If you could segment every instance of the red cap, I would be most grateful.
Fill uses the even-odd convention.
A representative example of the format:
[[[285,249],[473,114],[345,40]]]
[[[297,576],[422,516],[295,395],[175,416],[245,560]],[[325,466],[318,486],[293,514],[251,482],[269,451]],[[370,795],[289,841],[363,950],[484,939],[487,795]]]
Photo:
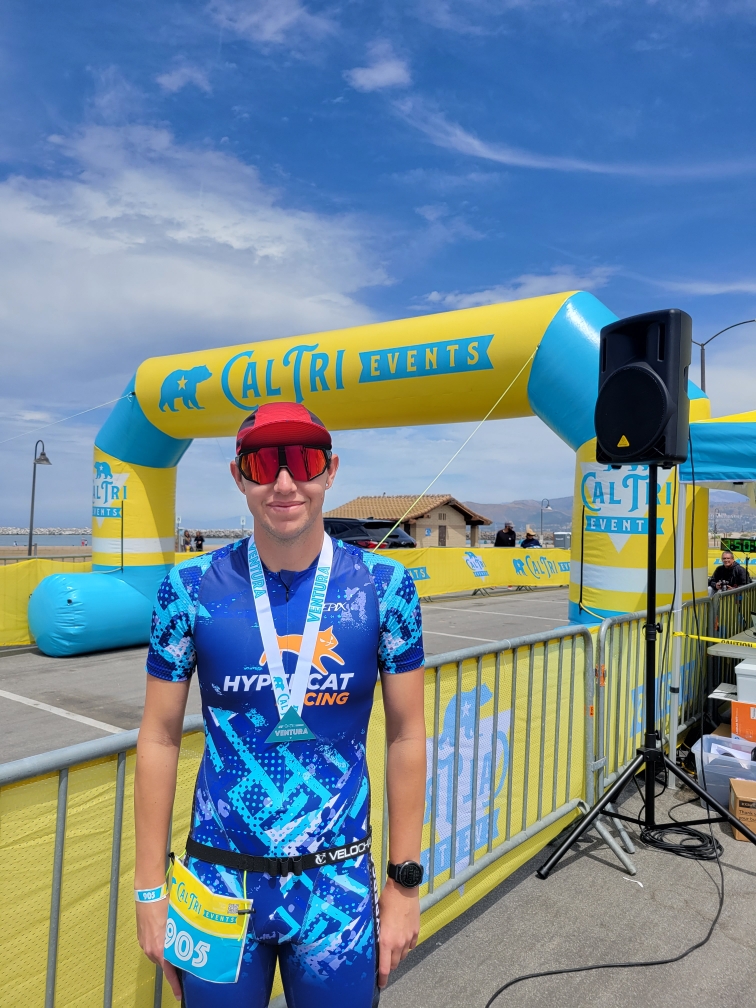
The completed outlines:
[[[237,434],[236,449],[237,454],[263,447],[273,447],[299,444],[312,447],[332,448],[331,436],[320,419],[300,404],[288,402],[266,403],[256,408],[242,423]]]

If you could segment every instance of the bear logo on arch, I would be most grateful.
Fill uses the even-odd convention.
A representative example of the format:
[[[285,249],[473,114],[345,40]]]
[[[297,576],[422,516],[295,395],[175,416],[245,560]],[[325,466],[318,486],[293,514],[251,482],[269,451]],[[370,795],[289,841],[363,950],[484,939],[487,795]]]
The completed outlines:
[[[197,402],[197,385],[213,376],[207,366],[200,365],[187,369],[182,369],[171,372],[163,381],[161,387],[159,408],[162,413],[166,407],[173,412],[178,412],[176,405],[176,399],[180,398],[185,409],[205,409]]]

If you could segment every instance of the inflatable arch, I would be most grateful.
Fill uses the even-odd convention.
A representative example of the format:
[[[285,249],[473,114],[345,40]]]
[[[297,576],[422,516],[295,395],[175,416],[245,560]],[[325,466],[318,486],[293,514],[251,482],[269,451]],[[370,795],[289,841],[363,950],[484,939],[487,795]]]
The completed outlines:
[[[491,415],[492,420],[536,415],[577,453],[569,620],[592,623],[610,615],[640,609],[644,606],[646,550],[645,517],[649,491],[647,467],[627,466],[620,471],[596,465],[593,420],[597,383],[599,330],[618,318],[590,293],[569,292],[518,301],[308,335],[150,359],[144,362],[96,437],[94,456],[92,574],[52,575],[40,584],[30,599],[29,622],[39,647],[48,654],[63,655],[138,644],[147,640],[152,602],[159,583],[174,561],[176,467],[194,437],[231,436],[254,406],[280,397],[304,403],[333,430],[475,421],[484,417],[511,382],[512,386]],[[658,487],[660,538],[659,603],[669,602],[672,588],[672,519],[677,477],[673,469],[661,475],[666,481]],[[706,573],[706,522],[696,544],[696,588],[704,589]],[[708,400],[691,385],[692,419],[708,417]]]

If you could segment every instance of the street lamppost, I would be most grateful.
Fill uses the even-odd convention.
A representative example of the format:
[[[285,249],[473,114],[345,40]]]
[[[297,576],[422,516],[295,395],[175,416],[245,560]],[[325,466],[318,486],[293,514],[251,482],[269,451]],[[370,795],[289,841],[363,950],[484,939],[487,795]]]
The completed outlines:
[[[39,465],[52,465],[45,452],[44,443],[42,440],[38,440],[35,445],[34,454],[30,520],[29,526],[28,547],[27,556],[32,557],[33,542],[34,524],[35,491],[36,489],[36,467]],[[41,445],[41,450],[37,450]]]
[[[728,330],[744,324],[748,324],[756,322],[756,318],[751,320],[745,320],[726,327],[718,332],[708,339],[700,343],[694,340],[693,342],[700,347],[700,386],[702,391],[706,392],[705,381],[705,349],[706,345],[715,339],[719,335]]]
[[[552,511],[549,500],[547,499],[542,499],[540,507],[540,541],[543,546],[543,511]]]

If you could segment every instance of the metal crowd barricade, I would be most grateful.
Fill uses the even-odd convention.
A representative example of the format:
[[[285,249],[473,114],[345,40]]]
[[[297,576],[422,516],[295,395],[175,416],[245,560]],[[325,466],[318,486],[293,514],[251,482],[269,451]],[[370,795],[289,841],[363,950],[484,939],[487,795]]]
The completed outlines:
[[[116,988],[118,940],[130,950],[125,958],[133,960],[134,941],[132,883],[134,841],[130,805],[126,803],[127,775],[132,782],[138,731],[134,730],[0,765],[0,831],[2,886],[1,898],[9,901],[3,914],[4,932],[0,937],[4,953],[0,967],[0,1001],[9,1006],[64,1008],[67,1003],[100,1003],[106,1008],[124,1002]],[[163,975],[144,959],[143,969],[149,967],[150,1006],[162,1004]],[[188,788],[180,786],[181,802],[190,802],[201,746],[181,756],[191,762]],[[195,714],[184,719],[184,738],[202,731],[202,717]],[[30,785],[30,794],[19,799],[13,785]],[[44,850],[51,855],[48,864],[39,857]],[[124,845],[129,847],[128,864],[124,864]],[[128,1004],[137,1004],[132,991]],[[93,988],[99,990],[93,1002]]]
[[[722,638],[731,638],[752,626],[752,615],[756,615],[756,582],[741,587],[715,593],[711,597],[711,605],[707,635]],[[734,665],[742,659],[724,656],[709,656],[709,685],[713,688],[720,682],[735,683]]]
[[[4,566],[17,563],[25,562],[31,559],[51,560],[53,561],[90,563],[92,560],[92,554],[58,554],[38,556],[35,548],[34,556],[23,555],[19,554],[15,555],[6,555],[0,556],[0,566]]]
[[[585,767],[593,762],[594,715],[593,638],[588,628],[575,626],[435,656],[426,663],[426,720],[431,732],[428,748],[428,779],[423,857],[427,880],[421,891],[421,910],[424,914],[485,869],[594,797],[585,793]],[[382,863],[386,862],[387,813],[384,807]]]
[[[594,639],[588,627],[571,627],[432,657],[426,667],[427,748],[429,764],[423,858],[427,873],[420,901],[425,921],[440,927],[537,851],[543,831],[558,832],[560,821],[592,801],[594,718]],[[136,738],[135,730],[0,766],[0,824],[3,828],[0,898],[8,900],[4,921],[17,923],[0,938],[5,964],[0,963],[0,1001],[19,1008],[63,1008],[74,1003],[155,1007],[165,1004],[163,978],[136,947],[131,894],[134,846],[131,804]],[[376,704],[367,743],[373,795],[384,816],[374,814],[374,855],[385,865],[388,852],[382,705]],[[201,716],[185,718],[173,834],[183,837],[187,829],[196,769],[202,753]],[[460,895],[467,885],[472,893],[465,904]],[[284,1005],[280,995],[271,1001],[272,1008]]]
[[[601,795],[636,755],[636,749],[642,743],[645,678],[645,611],[610,618],[603,621],[598,632],[596,675],[597,684],[596,753],[596,793]],[[710,624],[712,599],[704,597],[683,604],[681,630],[686,636],[682,638],[680,689],[678,704],[678,733],[690,726],[701,713],[701,690],[706,664],[706,643],[694,639],[698,634],[707,635]],[[669,730],[671,660],[672,656],[672,607],[668,605],[656,610],[661,632],[657,637],[656,702],[664,734]]]

